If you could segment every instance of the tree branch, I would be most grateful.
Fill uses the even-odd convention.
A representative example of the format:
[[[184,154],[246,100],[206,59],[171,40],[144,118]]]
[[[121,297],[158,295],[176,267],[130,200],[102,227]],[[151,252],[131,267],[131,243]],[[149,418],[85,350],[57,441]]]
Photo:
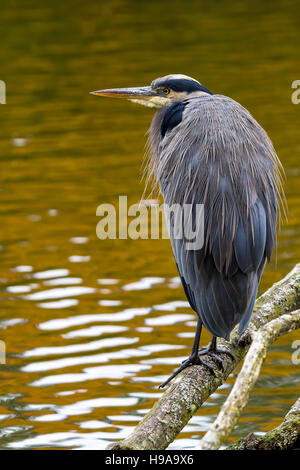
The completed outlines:
[[[258,437],[251,433],[245,438],[240,439],[237,443],[230,445],[226,450],[284,450],[293,449],[300,445],[300,397],[285,417],[281,425],[273,430],[268,432],[262,437]]]
[[[289,314],[285,314],[261,327],[259,330],[253,333],[253,340],[245,359],[243,366],[237,378],[231,391],[214,423],[195,449],[200,450],[217,450],[230,434],[243,410],[248,402],[250,393],[256,382],[259,376],[262,364],[266,356],[268,347],[281,335],[285,334],[300,327],[300,309]]]
[[[227,378],[247,352],[251,341],[251,332],[257,331],[260,327],[277,318],[300,307],[300,262],[286,277],[274,285],[257,300],[251,323],[240,339],[236,329],[231,333],[230,343],[223,340],[219,342],[234,354],[235,360],[231,359],[226,353],[221,355],[225,371],[215,370],[215,377],[204,366],[198,365],[192,366],[184,370],[171,382],[166,391],[135,429],[131,435],[124,440],[109,445],[107,449],[122,450],[120,449],[143,450],[165,449],[176,437],[192,416],[206,400]],[[208,356],[204,356],[205,360],[215,367],[214,363]]]

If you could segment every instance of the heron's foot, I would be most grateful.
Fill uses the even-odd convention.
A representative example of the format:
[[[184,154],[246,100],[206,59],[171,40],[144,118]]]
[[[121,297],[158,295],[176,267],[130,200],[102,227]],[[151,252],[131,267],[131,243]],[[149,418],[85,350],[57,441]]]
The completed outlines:
[[[199,351],[198,356],[207,355],[213,359],[220,370],[224,371],[223,361],[222,360],[218,355],[219,354],[227,354],[231,359],[235,361],[236,359],[234,355],[228,350],[224,348],[217,348],[213,349],[210,345],[206,347],[202,347]]]
[[[175,377],[183,370],[188,367],[192,365],[202,365],[206,367],[214,376],[215,372],[213,367],[209,364],[200,358],[198,354],[196,355],[190,356],[189,358],[183,361],[179,368],[174,371],[168,378],[167,380],[160,385],[159,384],[159,388],[163,388]]]

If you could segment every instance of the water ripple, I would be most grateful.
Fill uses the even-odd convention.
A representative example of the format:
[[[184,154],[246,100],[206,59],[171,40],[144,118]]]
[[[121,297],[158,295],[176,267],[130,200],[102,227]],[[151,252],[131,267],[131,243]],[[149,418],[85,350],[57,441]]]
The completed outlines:
[[[122,289],[127,291],[138,290],[144,290],[152,288],[154,285],[158,284],[163,283],[165,279],[164,278],[156,277],[144,277],[139,281],[124,285]]]
[[[34,278],[39,279],[47,279],[61,277],[70,275],[69,274],[69,270],[67,269],[52,269],[44,271],[34,273],[33,276]]]
[[[76,331],[71,331],[62,335],[63,338],[69,338],[88,337],[102,336],[103,334],[125,332],[124,331],[128,330],[128,327],[119,326],[107,325],[103,325],[101,326],[96,326],[85,329],[75,330]]]
[[[142,357],[151,354],[147,351],[143,351],[138,349],[121,349],[118,351],[113,352],[109,352],[102,354],[91,355],[83,356],[77,356],[70,358],[66,358],[49,361],[38,362],[27,364],[20,369],[24,372],[35,372],[48,371],[58,369],[64,369],[68,367],[94,363],[103,363],[110,362],[111,359],[123,359],[135,357]]]
[[[49,302],[37,303],[38,307],[46,309],[62,309],[72,307],[78,304],[80,302],[76,299],[62,299],[60,300],[51,302],[50,300]]]
[[[34,349],[26,351],[22,354],[24,358],[25,357],[32,357],[54,355],[63,354],[61,355],[85,352],[104,348],[119,347],[117,346],[132,344],[138,341],[138,338],[114,337],[112,338],[107,338],[100,340],[94,341],[87,343],[70,345],[60,346],[34,348]]]
[[[94,367],[85,369],[80,373],[61,374],[57,375],[48,376],[38,379],[29,385],[37,387],[42,386],[46,386],[70,383],[84,382],[90,380],[94,380],[106,378],[107,379],[122,379],[127,377],[131,377],[140,371],[149,369],[152,366],[141,364],[128,364],[124,365],[122,364],[116,365]]]
[[[30,300],[39,300],[54,299],[74,296],[79,295],[87,294],[96,292],[96,288],[82,287],[72,287],[58,288],[41,291],[30,294],[24,297],[25,299]]]
[[[186,314],[173,314],[171,315],[167,315],[145,319],[145,324],[153,326],[164,325],[169,325],[174,324],[179,322],[183,322],[190,319],[194,318],[194,315]]]
[[[82,283],[82,278],[78,277],[64,277],[60,278],[57,278],[43,282],[44,285],[49,286],[65,285],[80,284]]]
[[[39,324],[39,328],[46,330],[55,330],[62,329],[85,324],[99,322],[103,321],[106,322],[113,322],[126,321],[131,319],[137,316],[149,314],[151,308],[131,308],[120,312],[107,314],[101,314],[81,315],[67,318],[50,320],[46,322]]]

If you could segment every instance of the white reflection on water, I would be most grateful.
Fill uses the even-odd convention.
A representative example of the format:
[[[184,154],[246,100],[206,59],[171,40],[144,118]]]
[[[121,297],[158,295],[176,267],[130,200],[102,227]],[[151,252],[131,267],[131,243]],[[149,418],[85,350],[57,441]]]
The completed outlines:
[[[108,431],[108,432],[81,433],[75,432],[71,432],[47,434],[41,434],[32,438],[26,439],[22,441],[16,441],[8,444],[8,448],[32,448],[45,447],[49,448],[49,446],[62,447],[86,450],[103,450],[107,447],[109,440],[124,439],[132,432],[132,426],[124,427],[115,432]]]
[[[195,332],[180,332],[182,333],[177,333],[176,336],[182,338],[194,338],[195,336]]]
[[[28,418],[29,421],[46,422],[52,422],[61,421],[65,419],[66,419],[66,415],[59,414],[55,413],[51,413],[53,414],[42,415],[31,417]]]
[[[84,244],[88,242],[88,238],[86,237],[72,237],[71,239],[70,237],[70,242],[76,244]]]
[[[153,309],[158,310],[169,311],[173,311],[179,308],[189,307],[189,303],[186,301],[181,301],[177,300],[179,301],[173,301],[158,305],[154,305],[153,308]]]
[[[87,256],[72,255],[67,259],[71,262],[76,263],[86,262],[90,261],[91,257],[89,255]]]
[[[30,292],[32,289],[33,288],[29,285],[11,285],[6,288],[6,291],[12,293],[23,293]]]
[[[55,209],[49,209],[47,212],[48,215],[52,217],[55,217],[58,213],[59,212]]]
[[[113,285],[118,283],[120,281],[117,279],[98,279],[97,282],[102,285]]]
[[[70,354],[95,350],[103,348],[118,347],[118,346],[132,344],[140,340],[139,338],[113,337],[87,343],[70,345],[53,347],[42,347],[31,350],[26,351],[23,353],[23,357],[29,357],[44,356],[62,354]]]
[[[97,398],[79,401],[73,404],[61,406],[56,408],[59,413],[70,416],[85,414],[89,414],[93,410],[96,408],[122,407],[133,406],[139,402],[137,397],[122,397],[113,397]]]
[[[118,306],[122,304],[122,302],[118,300],[102,300],[98,301],[98,303],[100,306]]]
[[[80,295],[92,293],[98,291],[94,288],[85,287],[72,287],[58,288],[41,291],[30,294],[23,297],[24,299],[31,300],[38,300],[55,299]]]
[[[174,451],[175,450],[183,450],[181,449],[189,450],[194,449],[195,445],[195,441],[191,440],[193,439],[178,438],[169,445],[168,448],[169,449]]]
[[[0,324],[0,328],[3,329],[8,328],[6,327],[11,327],[20,324],[29,322],[28,321],[28,320],[21,318],[13,318],[11,319],[1,320]]]
[[[26,273],[32,272],[33,271],[33,267],[29,265],[20,265],[13,268],[12,267],[12,271]]]
[[[161,358],[149,359],[141,361],[144,364],[168,364],[177,365],[179,366],[183,360],[187,359],[187,357],[181,356],[183,357],[177,356],[175,357],[165,357]]]
[[[80,373],[61,374],[57,375],[49,376],[44,377],[35,381],[30,384],[32,386],[43,386],[56,385],[66,383],[71,383],[84,382],[89,380],[93,380],[102,378],[115,379],[120,379],[130,377],[143,370],[151,369],[151,366],[140,364],[124,364],[94,367],[89,368],[85,369]]]
[[[78,390],[73,390],[58,392],[54,395],[57,396],[68,396],[73,395],[77,393],[83,393],[87,392],[87,389],[76,389]]]
[[[107,314],[100,314],[80,315],[72,317],[67,318],[50,320],[46,322],[39,324],[39,328],[45,330],[54,330],[63,329],[84,324],[93,323],[102,321],[107,322],[126,321],[140,315],[144,315],[148,314],[151,310],[151,308],[130,308],[120,312]]]
[[[82,283],[82,278],[78,277],[63,277],[61,278],[57,278],[46,281],[43,282],[44,285],[48,286],[67,285],[78,284]]]
[[[127,414],[123,414],[125,415],[108,415],[107,418],[108,419],[111,421],[124,421],[128,422],[132,421],[133,422],[140,421],[140,416]]]
[[[153,393],[145,392],[134,392],[129,394],[129,396],[131,396],[139,398],[150,398],[157,399],[161,397],[163,395],[164,391],[160,392],[151,392]]]
[[[7,419],[11,419],[15,417],[15,415],[13,414],[0,414],[0,421],[6,420]]]
[[[151,327],[137,327],[135,330],[138,332],[145,333],[149,333],[153,331],[153,328]]]
[[[52,270],[48,270],[34,273],[33,276],[34,278],[41,279],[47,279],[61,277],[66,276],[69,274],[69,270],[67,269],[50,269]]]
[[[145,324],[154,326],[159,325],[167,325],[174,324],[180,322],[184,322],[185,320],[189,320],[195,317],[193,316],[195,315],[185,314],[175,314],[171,315],[167,315],[145,319]]]
[[[24,372],[33,372],[48,371],[56,369],[64,369],[68,367],[80,365],[85,364],[100,363],[104,363],[108,362],[112,359],[120,359],[146,356],[150,354],[148,351],[144,351],[137,349],[123,349],[113,352],[108,352],[101,354],[83,356],[79,356],[68,358],[64,358],[50,361],[46,361],[31,363],[24,366],[20,369]]]
[[[97,429],[106,428],[110,425],[108,423],[103,421],[97,420],[88,420],[90,421],[86,421],[79,423],[80,428],[85,429]]]
[[[140,349],[148,351],[152,353],[155,352],[159,352],[171,350],[176,349],[181,349],[186,347],[182,345],[166,344],[148,344],[150,345],[145,345],[140,347]]]
[[[162,383],[168,378],[168,375],[158,375],[158,374],[154,376],[141,376],[133,377],[131,380],[136,383],[143,383],[150,384],[148,383],[160,385]]]
[[[143,290],[150,289],[153,285],[162,283],[166,280],[165,279],[160,277],[144,277],[139,281],[124,285],[122,289],[127,291],[136,290]]]
[[[102,294],[110,294],[112,291],[109,289],[99,289],[99,293]]]
[[[73,331],[71,331],[62,335],[63,338],[68,338],[87,337],[91,337],[100,336],[104,334],[111,333],[116,333],[123,332],[129,329],[127,327],[108,325],[103,325],[101,326],[96,326],[84,329],[77,330]]]

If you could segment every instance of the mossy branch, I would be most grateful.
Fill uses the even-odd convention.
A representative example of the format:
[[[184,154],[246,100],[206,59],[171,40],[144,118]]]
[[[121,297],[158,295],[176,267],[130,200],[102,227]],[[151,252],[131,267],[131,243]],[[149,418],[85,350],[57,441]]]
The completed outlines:
[[[257,300],[251,322],[248,328],[240,339],[236,328],[232,333],[229,343],[223,340],[219,342],[233,353],[235,361],[225,354],[221,355],[224,367],[223,372],[215,368],[215,377],[204,367],[200,365],[194,365],[184,370],[171,382],[163,396],[155,403],[153,407],[134,430],[132,434],[124,440],[109,445],[107,449],[120,450],[128,449],[133,450],[144,450],[165,449],[176,437],[192,416],[215,390],[223,383],[241,360],[246,354],[251,343],[251,334],[271,321],[279,318],[286,313],[300,308],[300,262],[286,277],[274,285]],[[210,357],[203,356],[205,361],[216,367]]]
[[[298,448],[300,447],[300,397],[293,406],[285,417],[283,422],[278,427],[271,431],[267,432],[264,436],[260,437],[255,436],[253,433],[233,444],[228,447],[227,450],[286,450]]]
[[[262,364],[267,354],[267,351],[270,346],[280,335],[285,334],[300,327],[300,310],[297,310],[273,320],[263,326],[253,333],[253,340],[245,359],[243,366],[235,382],[233,387],[222,408],[217,418],[196,449],[199,450],[217,450],[230,434],[243,410],[247,404],[249,399],[250,393],[256,382],[259,376]]]

